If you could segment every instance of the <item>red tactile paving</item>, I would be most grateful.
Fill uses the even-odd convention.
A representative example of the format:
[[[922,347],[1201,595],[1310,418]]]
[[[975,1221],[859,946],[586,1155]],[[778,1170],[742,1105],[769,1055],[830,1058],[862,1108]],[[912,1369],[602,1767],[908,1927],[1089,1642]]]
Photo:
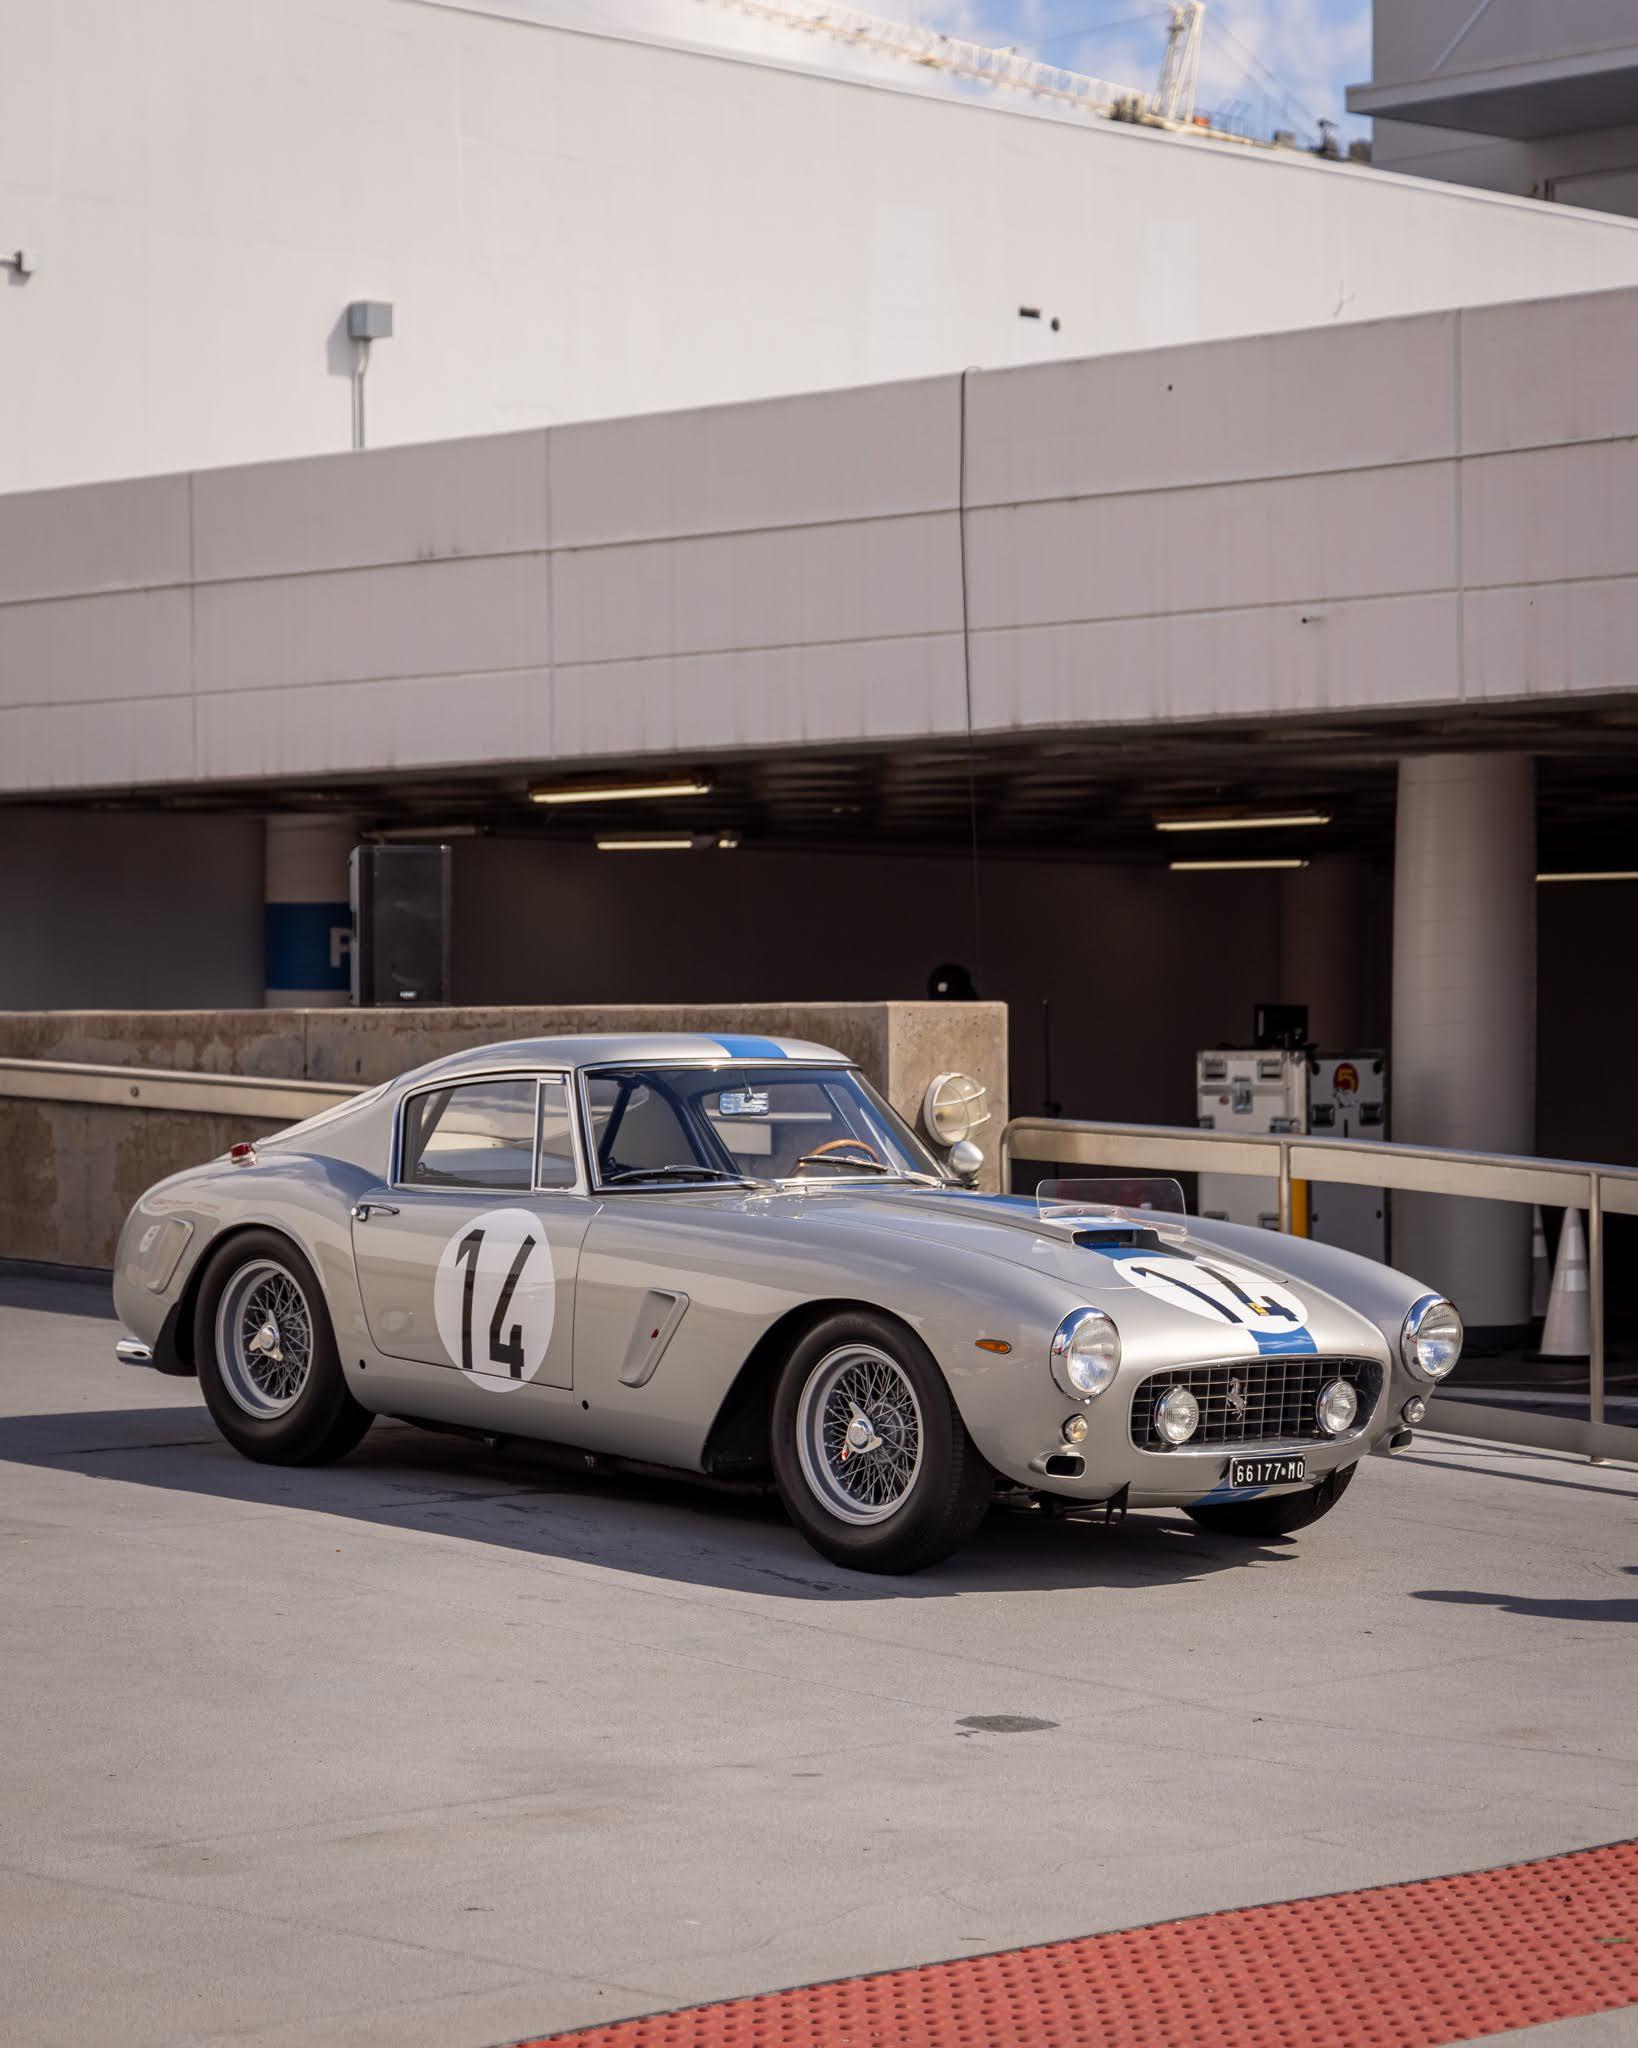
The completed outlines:
[[[816,1985],[542,2037],[558,2048],[996,2048],[1426,2048],[1638,2003],[1638,1843],[1629,1841],[1544,1861],[1383,1888],[1242,1909],[1069,1941]]]

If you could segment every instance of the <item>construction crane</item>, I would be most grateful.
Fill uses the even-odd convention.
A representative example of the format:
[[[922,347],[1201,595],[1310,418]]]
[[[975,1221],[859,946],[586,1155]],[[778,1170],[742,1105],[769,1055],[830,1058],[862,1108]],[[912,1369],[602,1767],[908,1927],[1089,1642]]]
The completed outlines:
[[[1156,94],[1156,112],[1162,121],[1187,124],[1194,118],[1205,13],[1205,0],[1175,0],[1171,7],[1167,43]]]
[[[905,59],[933,70],[995,86],[1003,86],[1106,117],[1176,127],[1197,127],[1195,107],[1206,0],[1171,0],[1167,45],[1157,86],[1151,92],[1039,62],[1012,48],[996,48],[822,0],[709,0],[747,15],[820,34],[849,46]]]

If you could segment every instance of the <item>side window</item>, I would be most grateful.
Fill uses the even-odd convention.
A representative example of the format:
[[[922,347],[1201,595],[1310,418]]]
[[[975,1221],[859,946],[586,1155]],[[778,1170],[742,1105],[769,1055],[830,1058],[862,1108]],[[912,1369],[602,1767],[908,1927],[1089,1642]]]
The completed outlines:
[[[530,1077],[513,1080],[483,1080],[430,1091],[411,1098],[404,1108],[400,1176],[404,1185],[528,1191],[532,1185],[536,1134],[537,1082]]]
[[[563,1077],[546,1077],[541,1084],[541,1117],[537,1184],[543,1188],[572,1187],[578,1180],[567,1085]]]

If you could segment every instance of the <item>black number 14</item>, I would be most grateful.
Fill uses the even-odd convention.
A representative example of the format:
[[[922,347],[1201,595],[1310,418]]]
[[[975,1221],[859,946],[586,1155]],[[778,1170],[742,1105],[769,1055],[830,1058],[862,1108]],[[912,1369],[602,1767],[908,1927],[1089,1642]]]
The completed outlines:
[[[523,1238],[499,1292],[489,1325],[489,1357],[494,1364],[507,1366],[511,1377],[522,1379],[525,1362],[521,1323],[513,1323],[509,1338],[502,1335],[504,1321],[525,1266],[538,1241],[531,1236]],[[461,1370],[473,1371],[472,1340],[473,1300],[478,1261],[486,1232],[476,1227],[461,1240],[456,1253],[457,1262],[466,1261],[461,1314]]]

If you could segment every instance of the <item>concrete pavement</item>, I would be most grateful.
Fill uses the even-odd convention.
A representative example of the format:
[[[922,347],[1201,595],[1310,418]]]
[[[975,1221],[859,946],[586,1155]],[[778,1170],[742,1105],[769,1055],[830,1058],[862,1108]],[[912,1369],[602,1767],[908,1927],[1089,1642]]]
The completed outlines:
[[[962,1559],[911,1582],[853,1579],[812,1555],[772,1509],[674,1485],[585,1476],[397,1425],[380,1425],[346,1464],[316,1473],[251,1467],[217,1440],[192,1383],[117,1369],[97,1291],[8,1277],[0,1292],[0,1976],[4,2038],[43,2048],[74,2041],[464,2048],[657,2007],[1238,1905],[1534,1857],[1638,1833],[1638,1722],[1632,1712],[1638,1557],[1638,1472],[1436,1438],[1402,1461],[1372,1460],[1337,1515],[1294,1543],[1238,1546],[1168,1517],[1137,1517],[1115,1532],[997,1515]],[[1621,2039],[1619,2016],[1544,2031],[1563,2041]]]

